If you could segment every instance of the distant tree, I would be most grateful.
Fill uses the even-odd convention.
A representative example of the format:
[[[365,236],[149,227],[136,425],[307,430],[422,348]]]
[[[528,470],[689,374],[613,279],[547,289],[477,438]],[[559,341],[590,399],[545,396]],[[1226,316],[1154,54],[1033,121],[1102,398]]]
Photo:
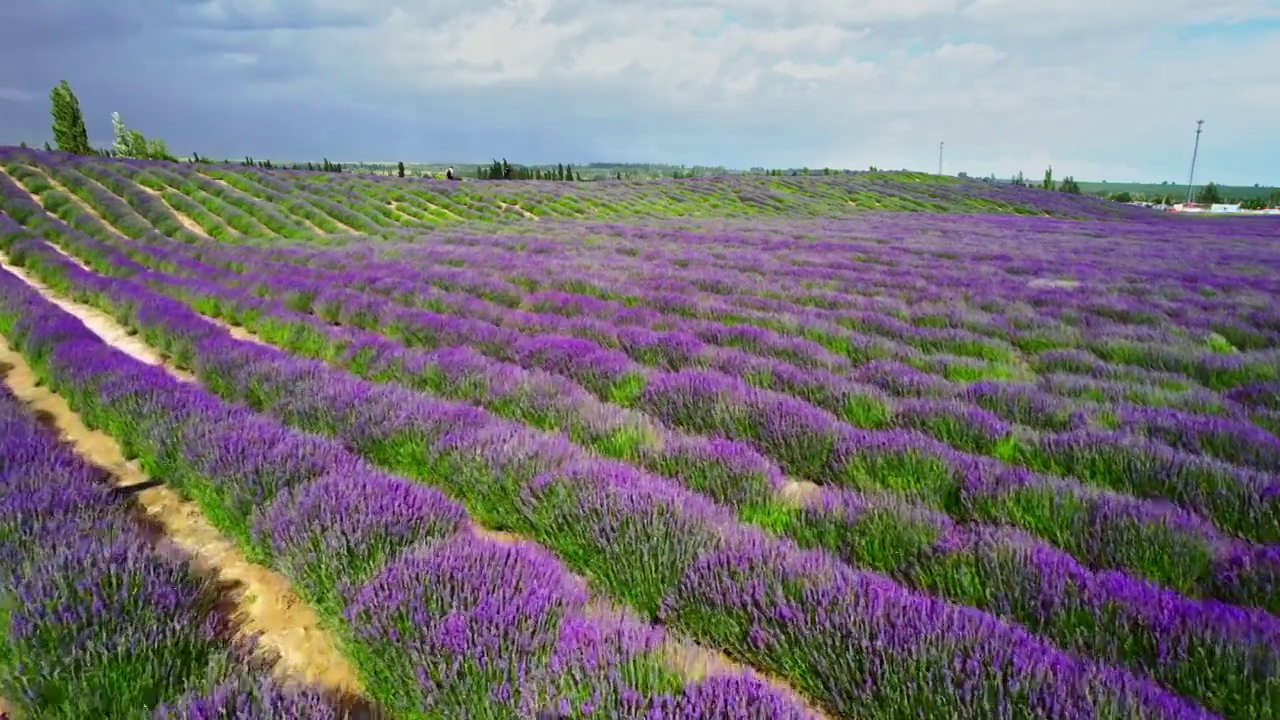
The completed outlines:
[[[403,161],[398,162],[397,171],[398,177],[403,178],[405,177],[405,166]]]
[[[177,158],[168,151],[166,143],[162,139],[152,138],[147,141],[146,158],[154,160],[159,160],[171,162],[176,162]]]
[[[565,164],[565,175],[563,179],[567,181],[574,181],[574,172],[571,164]]]
[[[556,175],[555,179],[562,181],[566,180],[565,171],[565,166],[561,163],[557,165]]]
[[[1215,182],[1210,182],[1200,190],[1195,199],[1198,204],[1214,204],[1223,202],[1223,197],[1219,187]]]
[[[1055,183],[1053,179],[1053,175],[1052,166],[1049,166],[1045,171],[1041,188],[1047,190],[1055,190]]]
[[[582,182],[583,180],[582,175],[581,177],[580,171],[579,173],[575,173],[576,181],[578,182]]]
[[[1058,189],[1064,193],[1077,194],[1077,195],[1081,194],[1081,190],[1078,184],[1072,176],[1065,176],[1061,182]]]
[[[619,170],[616,174],[616,180],[622,180],[622,175],[620,171]]]
[[[23,148],[28,148],[28,144],[24,141],[23,141],[21,142],[20,143],[20,147]]]
[[[1273,188],[1268,195],[1268,207],[1280,207],[1280,189]]]
[[[1026,187],[1027,184],[1024,176],[1022,171],[1019,171],[1011,180],[1011,184],[1018,187]]]
[[[117,157],[134,157],[129,152],[129,144],[130,138],[128,130],[123,121],[119,112],[112,112],[111,117],[113,132],[113,144],[112,149]]]
[[[1111,195],[1109,199],[1115,202],[1122,203],[1128,203],[1133,201],[1132,195],[1126,191],[1122,191]]]
[[[82,112],[77,98],[66,80],[62,80],[50,92],[52,127],[55,142],[60,151],[87,156],[92,153]]]

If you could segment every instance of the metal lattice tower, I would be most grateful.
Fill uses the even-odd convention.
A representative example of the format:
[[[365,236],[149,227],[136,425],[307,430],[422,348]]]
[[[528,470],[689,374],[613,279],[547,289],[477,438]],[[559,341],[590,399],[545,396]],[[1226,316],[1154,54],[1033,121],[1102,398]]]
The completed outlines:
[[[1199,138],[1202,131],[1203,120],[1198,120],[1196,131],[1188,183],[1187,203],[1193,203],[1193,185],[1195,166],[1198,153],[1198,148]]]

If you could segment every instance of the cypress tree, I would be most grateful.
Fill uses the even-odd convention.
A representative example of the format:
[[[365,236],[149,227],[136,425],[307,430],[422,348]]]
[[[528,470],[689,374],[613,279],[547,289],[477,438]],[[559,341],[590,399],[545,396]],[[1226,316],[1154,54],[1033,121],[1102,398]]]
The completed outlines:
[[[91,149],[83,116],[77,99],[66,79],[62,81],[50,91],[52,127],[55,142],[59,150],[70,153],[82,155],[91,155]]]

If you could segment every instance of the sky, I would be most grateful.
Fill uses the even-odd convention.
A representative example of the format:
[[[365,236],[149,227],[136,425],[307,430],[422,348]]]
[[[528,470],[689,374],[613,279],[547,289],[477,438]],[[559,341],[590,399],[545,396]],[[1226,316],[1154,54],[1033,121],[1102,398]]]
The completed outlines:
[[[94,144],[110,145],[110,112],[119,111],[127,125],[165,140],[173,153],[225,157],[475,163],[505,157],[514,163],[659,162],[750,167],[908,168],[936,172],[941,141],[945,174],[1040,177],[1049,165],[1060,179],[1186,183],[1198,119],[1205,120],[1196,169],[1196,183],[1280,185],[1280,0],[804,0],[423,0],[18,0],[0,3],[0,145],[49,140],[48,89],[66,78],[80,99]]]

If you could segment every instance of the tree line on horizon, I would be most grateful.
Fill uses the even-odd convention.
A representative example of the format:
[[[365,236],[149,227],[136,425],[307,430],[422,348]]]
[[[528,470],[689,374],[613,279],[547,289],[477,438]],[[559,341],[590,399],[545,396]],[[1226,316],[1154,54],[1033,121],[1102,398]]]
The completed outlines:
[[[56,150],[78,155],[178,162],[161,139],[146,137],[136,129],[127,127],[117,111],[111,114],[113,141],[111,148],[94,148],[89,140],[86,122],[78,100],[65,78],[50,90],[51,130]],[[476,166],[475,178],[486,180],[544,180],[573,182],[634,179],[633,168],[654,168],[650,163],[588,163],[589,173],[587,179],[569,163],[552,166],[515,166],[504,159],[493,160],[489,166]],[[1265,198],[1260,195],[1234,200],[1225,197],[1218,183],[1209,182],[1196,193],[1194,199],[1197,204],[1240,203],[1245,210],[1280,206],[1280,189],[1273,189]],[[330,161],[278,164],[246,156],[239,164],[248,167],[342,173],[349,168]],[[1052,167],[1048,167],[1039,185],[1031,185],[1020,171],[1008,183],[1020,187],[1032,187],[1071,194],[1083,194],[1079,184],[1072,175],[1055,182]],[[786,169],[753,167],[743,174],[773,176],[799,176],[848,174],[853,171],[827,168],[817,171],[807,167]],[[670,170],[670,176],[677,179],[698,177],[710,170],[713,174],[728,173],[724,168],[687,168],[681,167]],[[1147,198],[1124,191],[1098,195],[1113,201],[1125,203]],[[229,160],[214,161],[193,152],[187,163],[236,164]],[[1167,205],[1176,203],[1174,195],[1165,193],[1150,200]],[[395,175],[406,178],[405,162],[396,163]],[[982,180],[995,183],[994,175]],[[45,141],[44,150],[55,149]],[[366,163],[356,163],[357,168],[368,167]],[[873,165],[869,171],[879,170]]]
[[[1260,193],[1250,197],[1236,198],[1226,195],[1218,183],[1210,182],[1193,193],[1193,203],[1200,205],[1225,204],[1239,204],[1243,210],[1258,210],[1270,207],[1280,207],[1280,188],[1271,188],[1269,193],[1264,196]],[[1105,195],[1110,200],[1123,203],[1136,202],[1150,202],[1163,205],[1172,205],[1185,200],[1185,196],[1167,193],[1150,196],[1143,193],[1132,193],[1127,190]]]

